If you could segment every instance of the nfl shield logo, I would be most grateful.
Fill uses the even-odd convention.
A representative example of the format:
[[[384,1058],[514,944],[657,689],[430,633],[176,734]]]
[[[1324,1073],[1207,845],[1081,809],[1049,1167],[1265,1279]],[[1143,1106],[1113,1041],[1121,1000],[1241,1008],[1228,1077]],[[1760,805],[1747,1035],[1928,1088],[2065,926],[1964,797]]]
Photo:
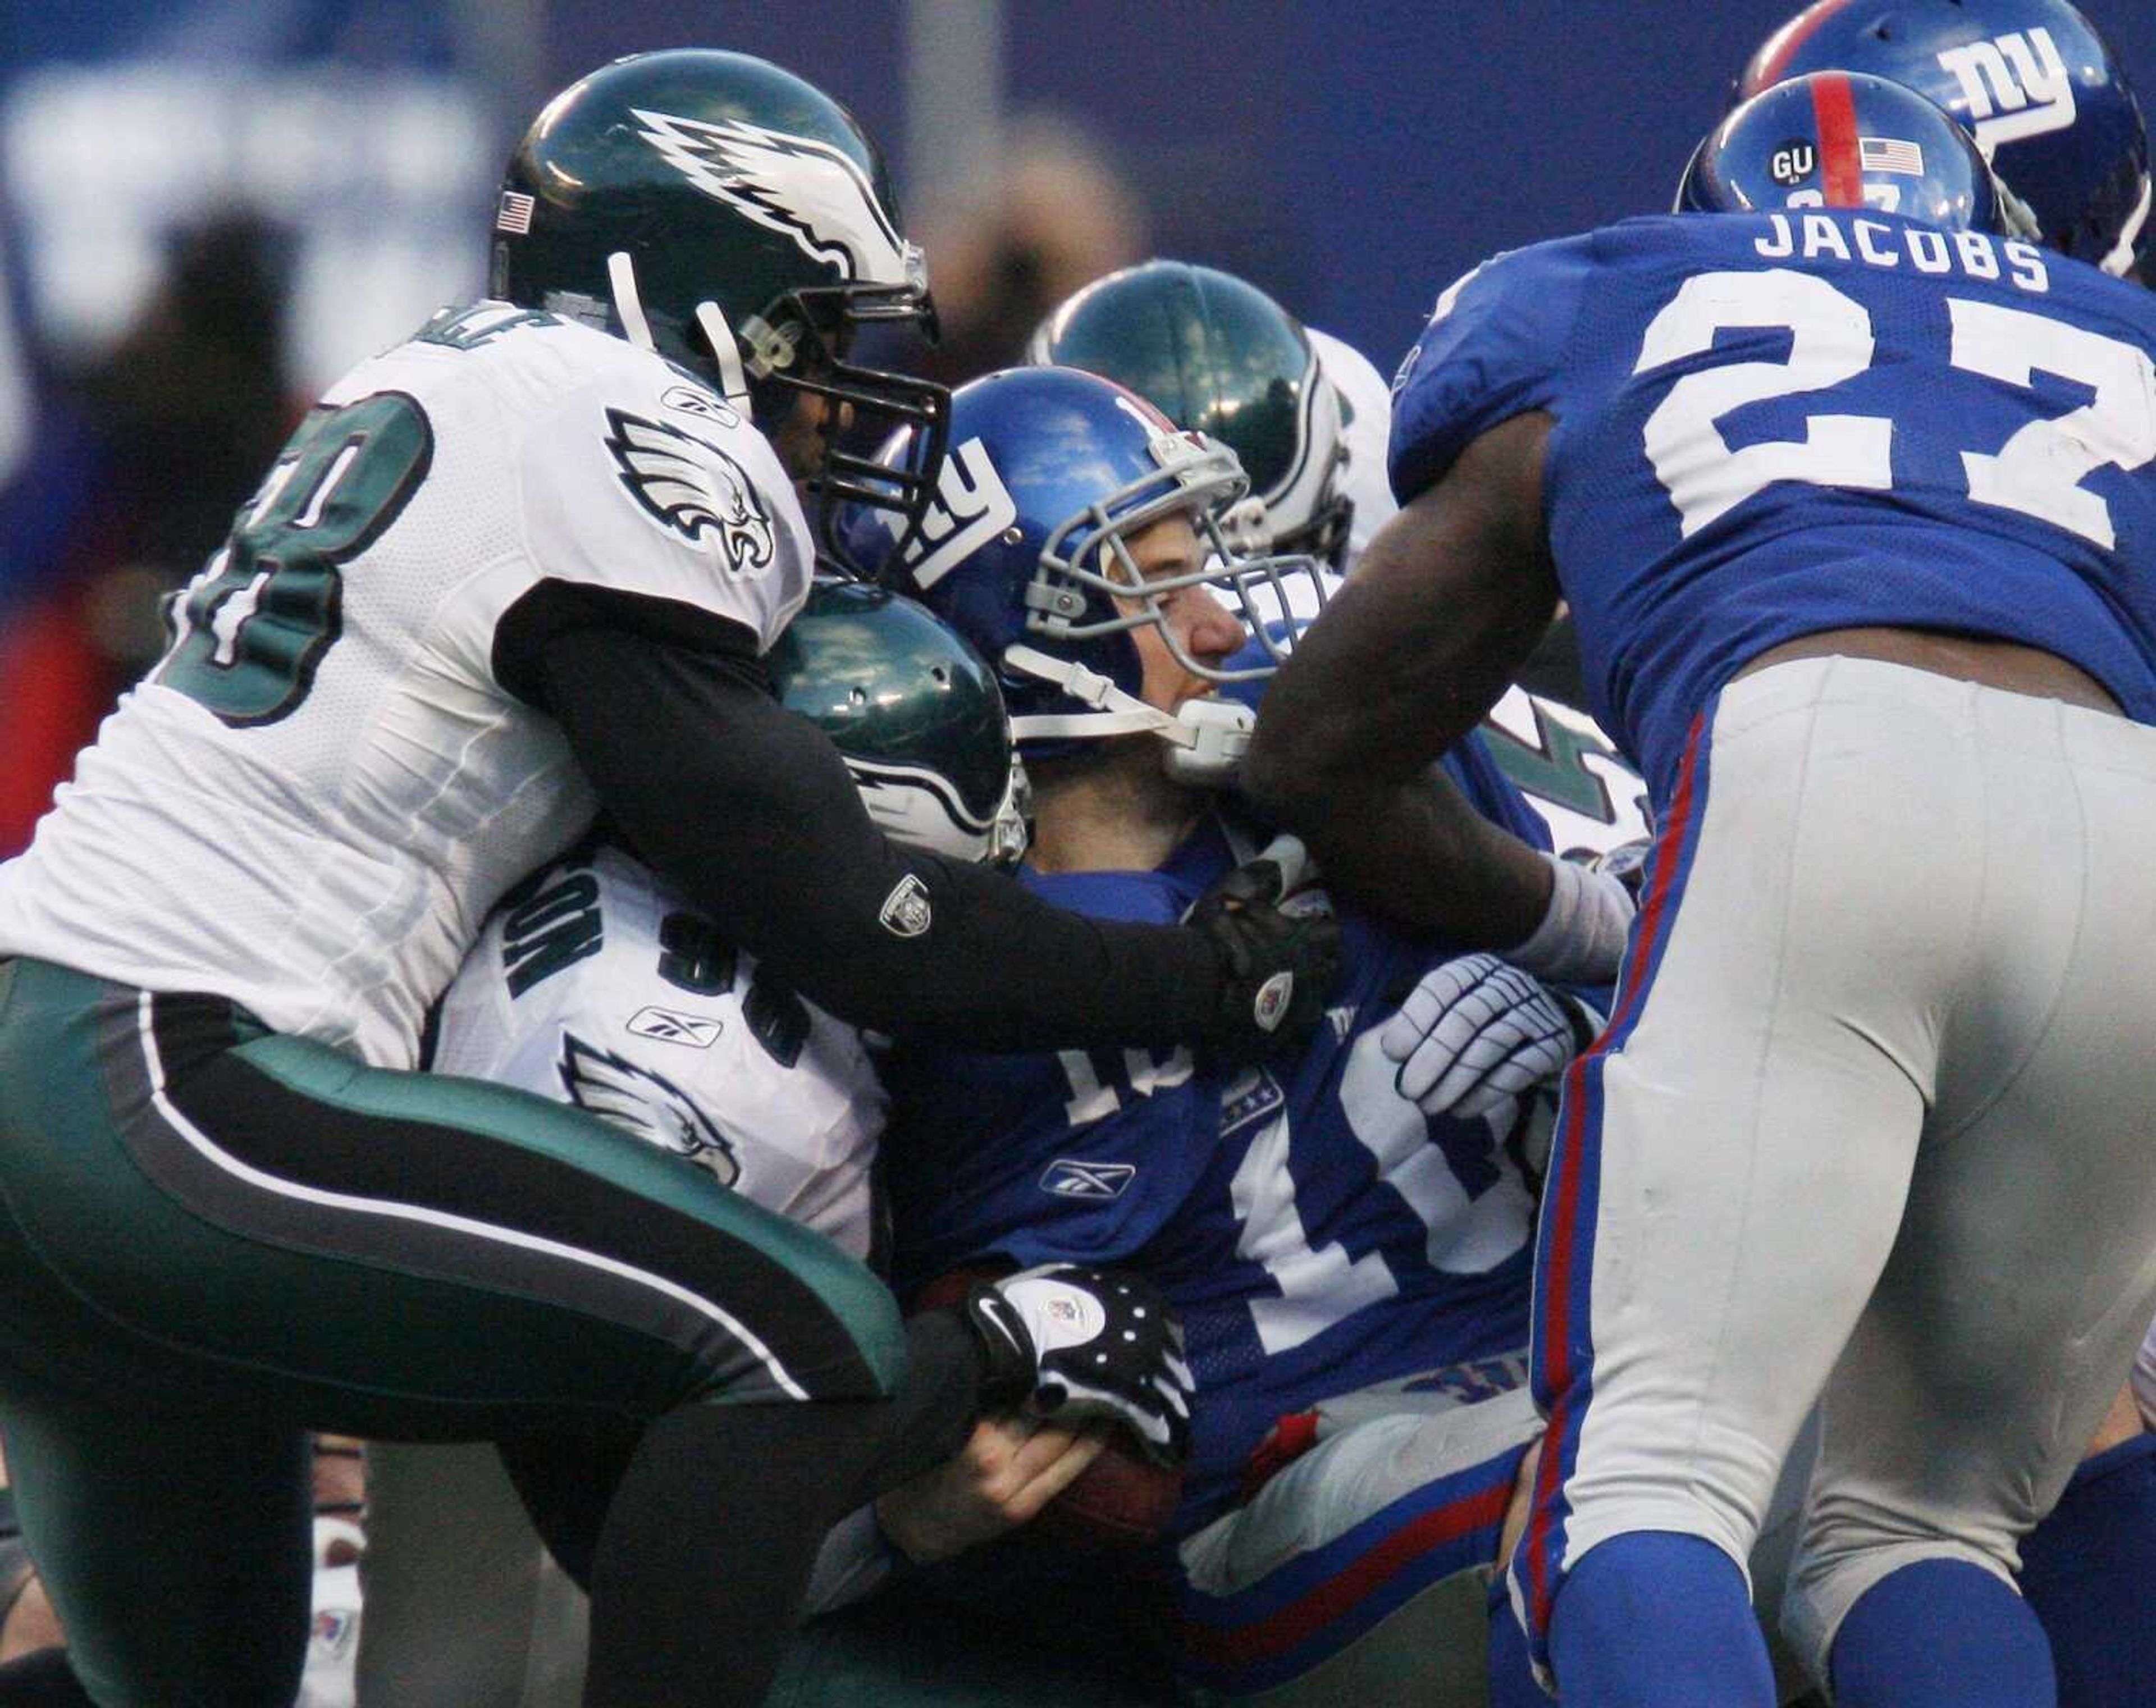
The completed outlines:
[[[916,876],[908,873],[889,894],[880,913],[880,922],[894,935],[904,938],[917,937],[927,932],[932,923],[932,905],[926,887]]]
[[[1260,1029],[1269,1034],[1276,1030],[1284,1017],[1292,999],[1294,977],[1292,972],[1282,971],[1269,977],[1260,988],[1255,1001],[1254,1018]]]

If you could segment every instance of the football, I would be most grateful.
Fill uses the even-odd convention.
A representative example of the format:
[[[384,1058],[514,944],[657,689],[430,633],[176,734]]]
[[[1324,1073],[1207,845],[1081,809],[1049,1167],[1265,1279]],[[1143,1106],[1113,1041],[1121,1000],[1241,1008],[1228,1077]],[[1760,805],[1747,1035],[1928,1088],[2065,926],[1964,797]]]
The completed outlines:
[[[1033,1525],[1043,1540],[1075,1552],[1099,1552],[1145,1546],[1161,1538],[1180,1500],[1184,1483],[1183,1469],[1163,1467],[1149,1458],[1129,1431],[1118,1428],[1101,1453],[1073,1483],[1040,1512]],[[916,1311],[958,1304],[975,1281],[993,1279],[996,1270],[966,1268],[946,1274],[919,1290],[909,1308]]]
[[[1183,1467],[1163,1467],[1144,1454],[1128,1432],[1119,1428],[1103,1451],[1066,1490],[1043,1510],[1034,1523],[1044,1539],[1077,1552],[1104,1552],[1148,1546],[1163,1536],[1180,1500],[1185,1480]]]

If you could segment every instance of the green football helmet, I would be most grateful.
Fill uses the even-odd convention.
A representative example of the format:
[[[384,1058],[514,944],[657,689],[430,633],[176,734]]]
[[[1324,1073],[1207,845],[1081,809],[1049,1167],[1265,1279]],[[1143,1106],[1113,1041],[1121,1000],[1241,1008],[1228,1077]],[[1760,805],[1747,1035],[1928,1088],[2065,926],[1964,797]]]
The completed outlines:
[[[1081,368],[1111,379],[1152,402],[1182,430],[1199,432],[1235,450],[1250,482],[1250,494],[1223,518],[1224,532],[1240,551],[1308,555],[1337,570],[1342,567],[1353,506],[1340,487],[1347,456],[1341,401],[1301,323],[1266,294],[1231,274],[1188,263],[1156,259],[1106,275],[1071,295],[1036,331],[1027,351],[1029,362]]]
[[[1004,705],[993,671],[958,633],[914,601],[865,582],[819,577],[804,607],[773,645],[765,660],[782,704],[817,725],[839,749],[873,820],[892,839],[964,860],[1014,864],[1026,847],[1023,773],[1017,763]]]
[[[709,49],[680,49],[632,55],[597,69],[549,100],[511,156],[497,206],[490,288],[497,299],[588,322],[662,354],[716,387],[767,433],[784,420],[800,390],[851,408],[874,439],[901,426],[916,427],[916,460],[894,471],[839,448],[840,433],[825,434],[822,467],[808,483],[818,496],[819,538],[842,562],[829,518],[841,499],[896,511],[916,528],[932,493],[948,403],[946,387],[850,362],[852,341],[863,327],[900,326],[936,336],[921,252],[901,235],[889,177],[876,147],[844,107],[806,81],[755,57]]]

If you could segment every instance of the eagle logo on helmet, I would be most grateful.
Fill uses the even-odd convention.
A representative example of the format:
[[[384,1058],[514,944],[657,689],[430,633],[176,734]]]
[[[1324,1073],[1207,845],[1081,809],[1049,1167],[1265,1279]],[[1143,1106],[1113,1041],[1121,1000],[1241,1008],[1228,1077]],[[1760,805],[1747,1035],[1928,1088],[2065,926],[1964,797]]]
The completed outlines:
[[[838,148],[802,136],[778,132],[737,119],[714,123],[632,108],[644,128],[638,133],[698,189],[732,207],[757,224],[787,237],[810,258],[836,268],[845,279],[886,283],[911,283],[920,270],[918,252],[898,234],[859,165]]]
[[[735,1146],[693,1099],[670,1080],[611,1052],[591,1045],[566,1031],[557,1069],[567,1095],[578,1106],[659,1148],[690,1160],[729,1187],[737,1183],[742,1171]]]
[[[667,424],[609,408],[608,444],[623,485],[643,510],[660,526],[696,544],[708,538],[716,545],[728,573],[738,578],[759,576],[770,567],[775,555],[775,534],[770,516],[747,472],[729,455],[705,440]]]

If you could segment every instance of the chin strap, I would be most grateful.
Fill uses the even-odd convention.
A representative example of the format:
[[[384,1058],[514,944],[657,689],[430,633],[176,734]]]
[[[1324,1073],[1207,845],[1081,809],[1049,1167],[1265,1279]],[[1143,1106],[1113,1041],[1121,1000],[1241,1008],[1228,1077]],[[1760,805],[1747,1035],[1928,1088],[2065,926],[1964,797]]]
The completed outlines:
[[[1188,701],[1174,715],[1162,711],[1122,690],[1111,679],[1070,660],[1058,659],[1020,644],[1005,649],[1002,660],[1009,668],[1056,685],[1065,695],[1095,710],[1082,714],[1045,714],[1013,717],[1014,739],[1096,739],[1134,733],[1153,733],[1169,745],[1163,760],[1168,775],[1178,782],[1219,788],[1232,782],[1255,726],[1255,713],[1239,701],[1211,697]]]

